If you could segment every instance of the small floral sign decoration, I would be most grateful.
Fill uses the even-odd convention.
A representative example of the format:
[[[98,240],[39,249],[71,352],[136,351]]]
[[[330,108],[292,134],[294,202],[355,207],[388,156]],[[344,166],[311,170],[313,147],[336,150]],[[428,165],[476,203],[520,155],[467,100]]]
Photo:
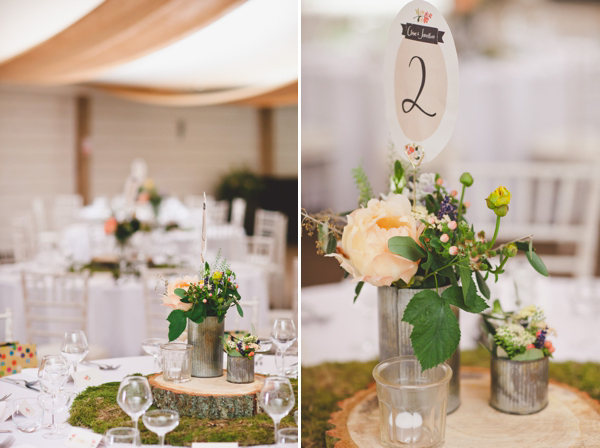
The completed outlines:
[[[417,21],[419,24],[422,20],[423,23],[428,23],[431,18],[432,18],[432,14],[426,11],[418,9],[415,10],[417,15],[414,17]]]
[[[240,338],[236,338],[235,336],[230,334],[229,337],[222,337],[224,351],[230,356],[237,357],[244,357],[250,359],[254,357],[257,350],[260,350],[260,341],[257,335],[248,333]]]

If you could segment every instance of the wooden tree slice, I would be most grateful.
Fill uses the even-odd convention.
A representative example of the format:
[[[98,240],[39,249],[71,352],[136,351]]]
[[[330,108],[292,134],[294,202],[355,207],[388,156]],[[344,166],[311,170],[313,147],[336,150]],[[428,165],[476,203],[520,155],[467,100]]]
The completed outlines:
[[[227,382],[225,373],[222,377],[206,378],[192,378],[190,382],[182,383],[165,382],[161,373],[149,376],[149,382],[152,389],[155,405],[160,409],[166,409],[177,410],[183,416],[219,419],[230,418],[251,417],[259,412],[258,396],[264,384],[265,377],[261,375],[255,375],[255,381],[247,384],[236,384]]]
[[[549,389],[549,405],[539,413],[528,415],[512,415],[499,412],[489,405],[490,393],[490,375],[488,370],[475,368],[461,368],[461,406],[453,413],[447,416],[444,448],[479,448],[483,447],[506,448],[515,448],[549,447],[556,448],[583,447],[600,447],[600,405],[586,394],[559,383],[551,382]],[[364,447],[369,448],[381,447],[380,436],[379,413],[375,384],[340,403],[341,410],[333,414],[330,423],[336,427],[327,432],[327,446],[338,448]]]

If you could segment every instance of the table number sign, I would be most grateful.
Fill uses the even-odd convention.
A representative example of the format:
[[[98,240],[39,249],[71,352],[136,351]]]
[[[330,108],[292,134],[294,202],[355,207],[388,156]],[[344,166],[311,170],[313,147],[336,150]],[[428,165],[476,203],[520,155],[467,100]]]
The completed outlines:
[[[392,23],[385,54],[384,69],[384,89],[386,105],[386,115],[394,144],[401,149],[400,154],[414,166],[430,161],[438,155],[447,144],[454,129],[458,110],[458,62],[455,45],[448,25],[439,11],[431,4],[422,0],[416,0],[411,2],[401,10]]]

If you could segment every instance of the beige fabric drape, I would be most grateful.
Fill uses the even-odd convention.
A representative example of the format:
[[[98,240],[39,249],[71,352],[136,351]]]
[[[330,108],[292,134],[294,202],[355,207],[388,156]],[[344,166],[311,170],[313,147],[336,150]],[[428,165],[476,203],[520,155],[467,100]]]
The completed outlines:
[[[124,86],[116,86],[104,84],[91,84],[92,87],[110,94],[131,100],[151,104],[167,106],[204,106],[228,103],[240,104],[258,107],[270,107],[297,104],[298,100],[298,82],[294,81],[283,85],[273,86],[246,87],[210,92],[184,92],[172,90],[147,89]]]
[[[0,64],[0,81],[33,84],[63,84],[89,81],[105,70],[121,64],[129,62],[175,42],[210,23],[246,0],[105,0],[102,4],[71,26],[37,46]]]

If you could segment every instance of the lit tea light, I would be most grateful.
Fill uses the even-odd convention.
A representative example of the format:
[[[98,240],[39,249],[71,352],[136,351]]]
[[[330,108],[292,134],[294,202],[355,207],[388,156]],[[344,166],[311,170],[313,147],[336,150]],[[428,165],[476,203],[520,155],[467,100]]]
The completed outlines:
[[[393,422],[393,416],[391,413],[389,416],[390,434],[392,440],[395,432],[395,440],[402,443],[418,442],[421,438],[423,421],[422,416],[418,413],[402,412],[397,414],[395,420],[395,425]]]

